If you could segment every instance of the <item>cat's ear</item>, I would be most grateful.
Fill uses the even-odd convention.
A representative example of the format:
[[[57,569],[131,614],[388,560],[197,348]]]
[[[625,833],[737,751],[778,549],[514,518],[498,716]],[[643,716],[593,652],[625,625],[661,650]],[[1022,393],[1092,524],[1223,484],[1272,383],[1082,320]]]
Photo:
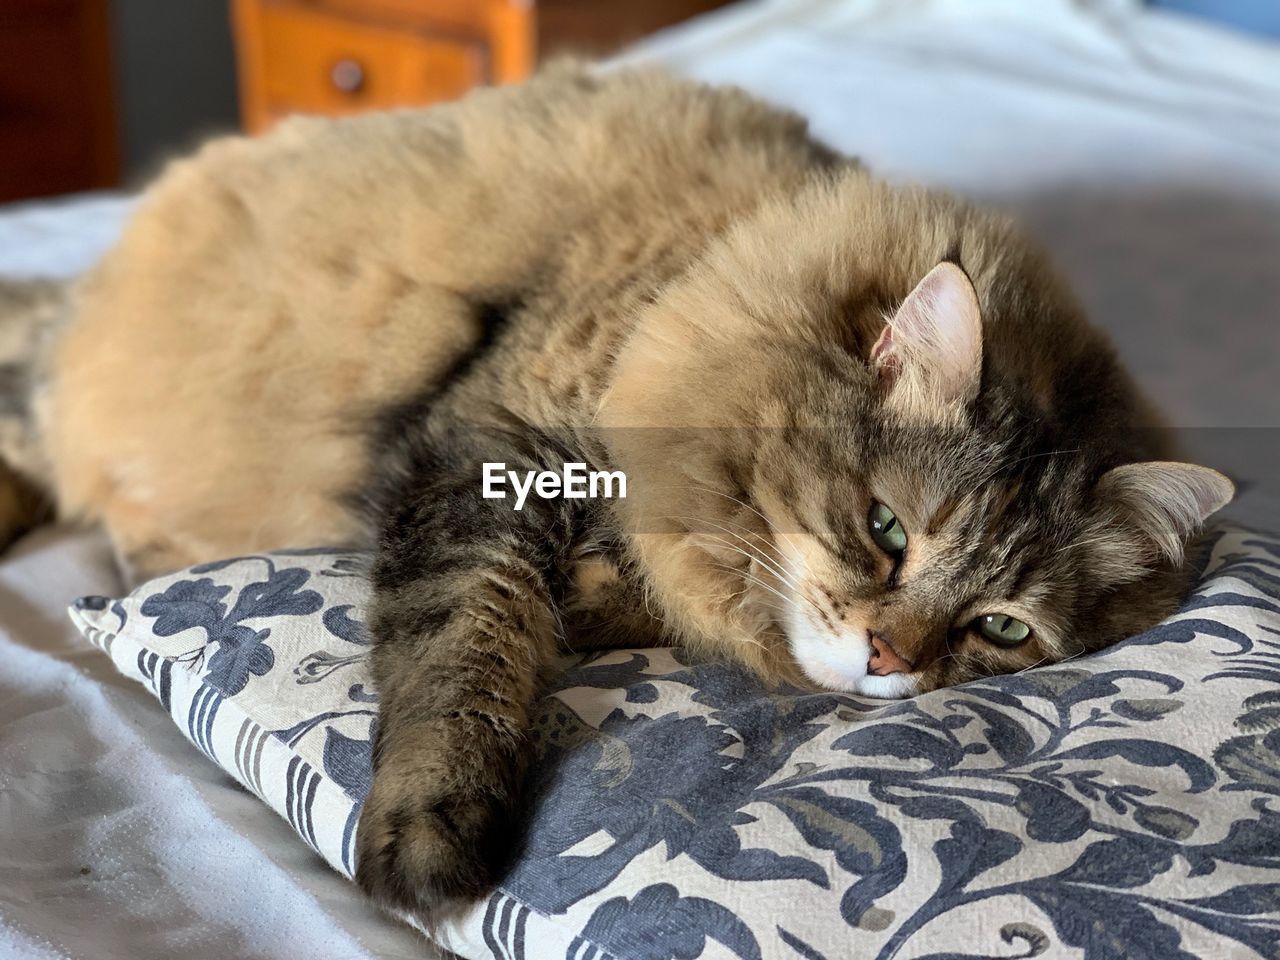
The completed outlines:
[[[870,358],[882,381],[889,385],[889,401],[907,411],[927,415],[971,401],[977,394],[981,379],[982,357],[982,320],[976,291],[966,273],[954,263],[943,262],[931,269],[904,300],[873,347]]]
[[[1230,502],[1236,492],[1233,483],[1221,473],[1207,467],[1177,462],[1151,461],[1127,464],[1113,468],[1102,476],[1096,488],[1100,498],[1118,511],[1120,523],[1138,534],[1144,543],[1175,564],[1181,561],[1184,544],[1209,516]]]

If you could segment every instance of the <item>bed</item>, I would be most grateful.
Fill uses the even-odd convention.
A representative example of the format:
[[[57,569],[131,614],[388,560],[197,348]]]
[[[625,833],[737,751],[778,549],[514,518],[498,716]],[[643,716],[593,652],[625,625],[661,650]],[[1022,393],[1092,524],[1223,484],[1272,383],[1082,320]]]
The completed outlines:
[[[737,83],[810,116],[819,135],[894,179],[944,185],[1006,207],[1045,242],[1194,454],[1253,482],[1232,511],[1238,522],[1280,529],[1280,392],[1275,389],[1280,276],[1280,49],[1248,37],[1124,2],[920,0],[911,4],[849,0],[763,0],[736,5],[659,36],[629,54],[711,81]],[[276,818],[193,750],[143,690],[116,675],[108,660],[76,636],[63,612],[69,599],[86,594],[116,595],[122,589],[103,541],[91,532],[49,529],[35,532],[0,559],[0,957],[420,957],[433,955],[417,933],[378,915]],[[128,198],[104,195],[0,211],[0,274],[70,275],[83,269],[107,245],[130,208]]]

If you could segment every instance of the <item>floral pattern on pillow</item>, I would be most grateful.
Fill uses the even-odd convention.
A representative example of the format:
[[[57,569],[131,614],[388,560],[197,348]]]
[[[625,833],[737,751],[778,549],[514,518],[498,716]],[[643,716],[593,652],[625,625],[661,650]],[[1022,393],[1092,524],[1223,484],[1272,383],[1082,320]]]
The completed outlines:
[[[1100,654],[897,702],[766,689],[730,666],[690,662],[671,650],[616,651],[580,659],[568,669],[537,715],[526,846],[499,892],[444,923],[436,933],[443,945],[465,957],[511,960],[693,957],[962,960],[990,957],[1193,958],[1209,956],[1280,956],[1280,542],[1244,530],[1219,535],[1199,588],[1170,621]],[[360,801],[368,788],[376,701],[367,673],[360,555],[333,551],[292,551],[207,564],[147,584],[122,601],[85,597],[71,612],[79,627],[126,672],[148,685],[195,744],[282,814],[331,865],[350,876]]]

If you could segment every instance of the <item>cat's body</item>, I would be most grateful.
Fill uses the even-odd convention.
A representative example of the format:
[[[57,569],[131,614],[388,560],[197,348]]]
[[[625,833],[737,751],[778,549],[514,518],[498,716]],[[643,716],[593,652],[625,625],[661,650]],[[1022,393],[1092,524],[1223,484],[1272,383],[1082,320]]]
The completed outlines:
[[[172,169],[148,194],[120,244],[70,295],[71,322],[39,352],[50,379],[36,394],[41,455],[24,430],[4,454],[54,489],[62,512],[104,522],[127,563],[140,575],[246,551],[338,541],[372,544],[374,670],[382,700],[374,786],[360,826],[359,880],[385,904],[425,917],[444,898],[481,892],[512,848],[508,833],[524,764],[523,739],[539,676],[565,644],[684,642],[778,679],[898,696],[1107,644],[1164,616],[1184,586],[1180,546],[1230,488],[1206,469],[1158,463],[1160,438],[1112,353],[1036,254],[1004,222],[942,195],[891,189],[807,137],[803,122],[733,91],[709,90],[646,71],[596,78],[565,68],[519,89],[485,92],[449,107],[343,121],[296,120],[260,141],[222,140]],[[576,462],[627,473],[627,498],[612,501],[482,498],[483,462],[525,471]]]

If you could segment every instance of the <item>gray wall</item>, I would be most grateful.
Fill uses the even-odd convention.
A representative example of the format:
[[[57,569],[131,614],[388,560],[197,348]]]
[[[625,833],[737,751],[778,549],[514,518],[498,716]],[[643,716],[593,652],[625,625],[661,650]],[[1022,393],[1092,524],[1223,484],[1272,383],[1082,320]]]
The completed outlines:
[[[118,112],[126,186],[136,186],[154,173],[166,158],[186,150],[208,134],[236,129],[239,120],[228,0],[111,0]]]

